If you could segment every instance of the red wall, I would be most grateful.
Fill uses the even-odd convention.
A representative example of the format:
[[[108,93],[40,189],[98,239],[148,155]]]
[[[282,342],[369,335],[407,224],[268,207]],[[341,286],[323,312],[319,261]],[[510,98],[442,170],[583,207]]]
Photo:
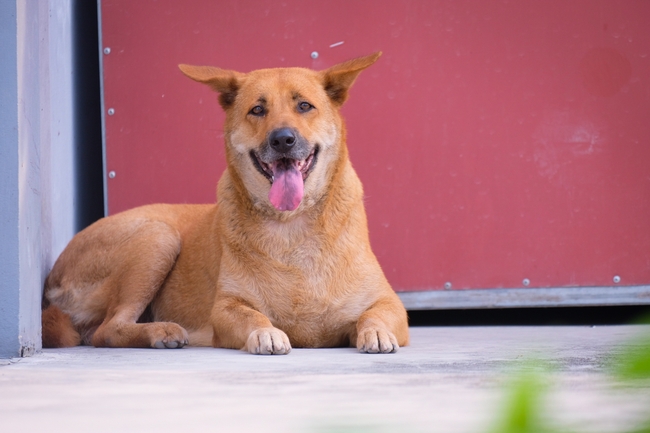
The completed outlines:
[[[266,67],[299,66],[321,69],[350,58],[382,50],[385,55],[357,81],[344,111],[349,129],[348,142],[352,161],[364,183],[372,243],[388,277],[397,290],[441,289],[448,280],[454,289],[520,287],[526,277],[531,287],[610,286],[614,275],[621,276],[621,285],[650,284],[650,25],[650,1],[547,0],[541,1],[329,1],[325,2],[220,0],[164,1],[102,0],[102,39],[111,54],[103,55],[105,109],[114,108],[114,115],[105,115],[107,169],[117,175],[107,180],[109,213],[152,202],[213,202],[216,182],[224,167],[222,113],[211,90],[184,77],[175,66],[180,63],[213,65],[243,71]],[[309,56],[313,50],[320,54],[315,61]]]

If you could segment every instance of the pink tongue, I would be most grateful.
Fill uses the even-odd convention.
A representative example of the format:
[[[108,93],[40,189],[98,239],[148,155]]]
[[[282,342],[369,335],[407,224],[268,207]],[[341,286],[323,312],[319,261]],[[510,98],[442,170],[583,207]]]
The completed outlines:
[[[281,211],[290,211],[294,210],[300,205],[303,195],[303,190],[304,186],[301,172],[292,166],[286,169],[276,166],[272,168],[274,169],[274,179],[269,192],[269,199],[275,208]]]

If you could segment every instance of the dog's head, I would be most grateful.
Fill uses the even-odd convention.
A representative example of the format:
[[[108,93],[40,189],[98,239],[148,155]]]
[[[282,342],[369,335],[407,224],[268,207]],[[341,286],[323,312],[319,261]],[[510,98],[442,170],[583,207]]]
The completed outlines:
[[[348,156],[343,138],[344,128],[339,109],[348,97],[348,91],[361,71],[374,63],[382,53],[378,52],[372,55],[351,60],[322,71],[294,68],[263,69],[245,73],[204,66],[179,65],[182,72],[193,80],[206,84],[219,93],[219,103],[226,112],[225,133],[226,151],[229,169],[237,174],[256,205],[271,206],[278,211],[295,211],[303,202],[303,207],[315,203],[325,192],[335,166]]]

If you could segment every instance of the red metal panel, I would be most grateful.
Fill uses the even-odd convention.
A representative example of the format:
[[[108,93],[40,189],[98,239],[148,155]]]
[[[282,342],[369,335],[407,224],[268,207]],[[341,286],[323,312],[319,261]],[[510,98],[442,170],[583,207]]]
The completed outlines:
[[[372,243],[390,281],[397,290],[441,289],[448,280],[454,289],[520,287],[526,277],[531,287],[610,286],[614,275],[620,275],[622,285],[650,284],[650,32],[650,1],[549,0],[545,1],[376,1],[224,0],[160,1],[102,0],[103,45],[112,50],[104,59],[105,107],[116,111],[106,118],[107,169],[117,174],[107,182],[110,213],[151,202],[213,202],[215,184],[224,166],[222,131],[223,114],[208,89],[183,77],[175,65],[181,63],[214,65],[244,71],[265,67],[302,66],[321,69],[350,58],[382,49],[384,56],[357,81],[345,109],[351,158],[365,186]],[[313,50],[320,54],[315,61],[309,56]]]

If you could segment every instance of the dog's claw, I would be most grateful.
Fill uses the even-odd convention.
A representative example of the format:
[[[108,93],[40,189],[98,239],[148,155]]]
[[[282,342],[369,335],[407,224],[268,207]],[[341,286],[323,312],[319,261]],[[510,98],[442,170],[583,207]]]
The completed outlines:
[[[156,325],[151,336],[152,340],[151,347],[158,349],[162,349],[167,348],[171,349],[180,348],[188,344],[188,338],[186,330],[174,323],[168,322],[151,323],[150,325]]]
[[[291,350],[291,345],[289,339],[285,333],[277,328],[272,327],[254,330],[249,336],[245,347],[248,352],[253,354],[270,355],[279,355],[288,354]]]
[[[395,337],[392,333],[383,329],[367,328],[360,332],[357,338],[357,347],[359,352],[376,354],[377,353],[394,353],[398,351],[399,346]]]
[[[187,340],[179,341],[174,340],[172,341],[168,341],[160,340],[162,341],[157,341],[155,342],[153,347],[159,349],[169,348],[170,349],[181,348],[188,344]]]

